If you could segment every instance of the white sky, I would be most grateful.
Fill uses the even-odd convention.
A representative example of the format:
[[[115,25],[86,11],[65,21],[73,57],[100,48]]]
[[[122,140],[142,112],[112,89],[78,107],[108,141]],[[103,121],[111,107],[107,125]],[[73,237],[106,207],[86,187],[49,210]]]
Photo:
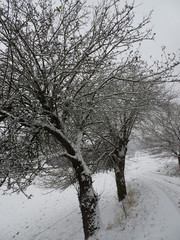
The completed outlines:
[[[142,16],[146,14],[152,10],[154,10],[151,22],[154,27],[153,29],[156,34],[154,42],[152,41],[144,43],[142,47],[143,55],[144,58],[148,59],[151,54],[155,58],[160,58],[161,54],[161,46],[166,46],[166,50],[170,53],[173,52],[177,52],[178,49],[180,49],[180,0],[135,0],[135,5],[142,4],[136,8],[136,17],[140,20]],[[95,2],[99,2],[102,0],[88,0],[89,3]],[[131,2],[134,0],[120,0],[120,3],[125,2]],[[4,0],[0,0],[1,4]],[[59,2],[59,0],[54,1]]]
[[[148,59],[152,54],[153,59],[160,59],[162,53],[161,50],[161,46],[166,46],[167,54],[172,52],[176,53],[180,47],[180,0],[135,0],[135,5],[141,5],[135,9],[136,14],[136,18],[140,20],[144,15],[148,13],[152,10],[154,11],[152,15],[151,26],[154,26],[153,30],[156,34],[155,41],[146,41],[142,46],[142,50],[143,58]],[[125,4],[122,2],[131,2],[134,0],[120,0],[120,3]],[[102,0],[88,0],[89,3],[95,2],[99,2]],[[1,3],[5,0],[0,0]],[[54,1],[59,2],[59,0]]]
[[[156,58],[160,58],[161,52],[161,46],[166,46],[166,50],[168,53],[175,52],[175,54],[179,48],[180,50],[180,0],[136,0],[136,5],[141,4],[136,10],[137,16],[138,18],[142,16],[152,10],[154,11],[153,13],[151,22],[154,27],[153,30],[156,34],[154,42],[148,42],[143,45],[143,54],[145,58],[147,58],[151,55],[155,57]]]
[[[166,53],[173,53],[179,54],[177,53],[180,48],[180,0],[136,0],[136,5],[141,4],[136,10],[137,16],[135,17],[139,18],[141,17],[150,11],[153,10],[152,18],[151,23],[153,27],[153,30],[156,34],[154,41],[148,41],[143,44],[141,49],[143,58],[149,61],[149,58],[152,54],[152,59],[156,59],[160,60],[162,52],[161,46],[166,46]],[[169,84],[168,86],[172,87],[176,94],[179,94],[180,90],[180,83],[175,83],[173,84]],[[180,73],[180,66],[176,66],[175,73]]]

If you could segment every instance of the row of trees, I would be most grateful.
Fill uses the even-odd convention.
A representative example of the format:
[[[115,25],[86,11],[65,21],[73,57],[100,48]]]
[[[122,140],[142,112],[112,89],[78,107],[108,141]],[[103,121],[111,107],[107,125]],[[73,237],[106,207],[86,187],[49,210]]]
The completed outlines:
[[[78,197],[82,216],[85,239],[96,234],[101,225],[101,220],[98,205],[99,197],[93,188],[92,172],[110,168],[114,168],[119,202],[126,196],[126,189],[124,173],[127,145],[132,135],[132,131],[138,127],[150,110],[164,101],[165,91],[157,84],[172,80],[172,70],[178,63],[174,57],[169,56],[164,64],[156,62],[150,67],[140,57],[138,51],[133,51],[135,45],[146,39],[153,39],[153,35],[147,27],[150,21],[150,15],[143,18],[141,22],[135,25],[134,20],[134,5],[124,5],[118,0],[106,0],[93,8],[89,7],[85,1],[63,0],[58,8],[54,7],[51,1],[7,0],[0,7],[0,67],[0,145],[0,185],[6,185],[14,191],[24,191],[32,182],[37,175],[46,173],[55,187],[64,187],[73,182],[78,183]]]

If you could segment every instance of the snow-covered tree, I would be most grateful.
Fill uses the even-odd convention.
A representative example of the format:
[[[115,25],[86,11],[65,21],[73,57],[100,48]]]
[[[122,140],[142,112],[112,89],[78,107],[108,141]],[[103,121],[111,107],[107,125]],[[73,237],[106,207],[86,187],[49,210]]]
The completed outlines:
[[[104,101],[100,102],[101,107],[96,118],[97,123],[96,123],[91,127],[93,136],[91,136],[92,147],[94,150],[94,154],[98,153],[99,159],[99,169],[114,169],[117,189],[117,193],[119,201],[122,201],[126,196],[125,167],[125,160],[129,141],[143,121],[147,118],[147,113],[155,107],[163,96],[164,95],[163,86],[159,87],[153,79],[156,78],[157,71],[151,72],[153,71],[148,72],[146,64],[140,60],[139,63],[137,60],[129,65],[124,66],[121,78],[126,80],[119,83],[115,82],[105,88],[106,94],[104,94]],[[158,80],[160,80],[161,73]]]
[[[134,17],[134,5],[123,6],[119,0],[106,0],[92,8],[87,6],[86,1],[62,0],[58,7],[54,7],[51,1],[7,0],[0,4],[0,116],[1,126],[0,139],[1,143],[0,158],[0,173],[1,185],[6,184],[15,191],[17,190],[24,191],[32,182],[35,176],[42,171],[48,172],[47,163],[55,159],[61,161],[60,167],[65,158],[68,161],[78,184],[78,197],[82,215],[85,239],[95,234],[100,227],[100,215],[98,211],[98,197],[93,188],[92,177],[82,153],[85,137],[93,123],[92,117],[100,102],[104,101],[103,95],[105,87],[110,86],[112,81],[121,81],[122,66],[132,61],[131,54],[131,49],[134,43],[140,42],[145,39],[152,38],[151,31],[146,28],[150,20],[149,16],[145,17],[137,26],[133,21]],[[118,64],[118,58],[122,59]]]
[[[142,127],[142,142],[145,148],[151,152],[153,154],[164,154],[167,156],[173,156],[177,157],[180,168],[180,107],[178,103],[172,102],[171,101],[162,105],[161,108],[158,108],[158,111],[154,113],[151,117],[149,115],[149,117]]]

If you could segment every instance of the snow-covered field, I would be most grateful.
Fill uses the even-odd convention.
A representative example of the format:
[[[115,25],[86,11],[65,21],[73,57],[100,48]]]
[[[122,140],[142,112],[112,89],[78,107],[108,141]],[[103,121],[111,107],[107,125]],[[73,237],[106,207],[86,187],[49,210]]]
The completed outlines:
[[[145,154],[139,153],[134,157],[127,157],[126,177],[128,189],[128,195],[123,204],[119,204],[117,200],[114,176],[112,172],[94,175],[94,187],[100,195],[100,210],[104,228],[99,234],[98,239],[103,240],[180,240],[180,175],[176,177],[172,176],[174,170],[178,166],[171,158],[167,163],[167,159],[151,157]],[[74,187],[70,187],[62,192],[47,190],[42,190],[35,186],[30,186],[27,193],[32,193],[33,197],[29,200],[22,194],[8,196],[0,195],[0,240],[83,240],[83,233],[80,210],[79,210],[76,191]],[[168,173],[171,176],[163,175]]]

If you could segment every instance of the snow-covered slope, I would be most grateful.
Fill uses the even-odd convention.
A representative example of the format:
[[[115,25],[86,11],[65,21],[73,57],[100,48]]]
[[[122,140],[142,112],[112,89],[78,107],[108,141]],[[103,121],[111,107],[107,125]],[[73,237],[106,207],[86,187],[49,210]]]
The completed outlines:
[[[115,183],[113,173],[98,174],[94,176],[94,187],[100,195],[100,210],[104,227],[98,236],[100,240],[160,240],[180,240],[180,177],[172,177],[163,175],[159,170],[163,169],[164,160],[159,158],[155,158],[139,153],[135,157],[127,159],[126,177],[128,189],[128,195],[124,203],[119,204],[117,200]],[[42,190],[35,186],[32,186],[28,189],[28,193],[33,193],[33,198],[27,199],[23,194],[15,195],[0,195],[0,212],[1,216],[0,229],[0,240],[83,240],[83,232],[80,212],[77,199],[77,194],[74,187],[70,187],[63,192]]]

